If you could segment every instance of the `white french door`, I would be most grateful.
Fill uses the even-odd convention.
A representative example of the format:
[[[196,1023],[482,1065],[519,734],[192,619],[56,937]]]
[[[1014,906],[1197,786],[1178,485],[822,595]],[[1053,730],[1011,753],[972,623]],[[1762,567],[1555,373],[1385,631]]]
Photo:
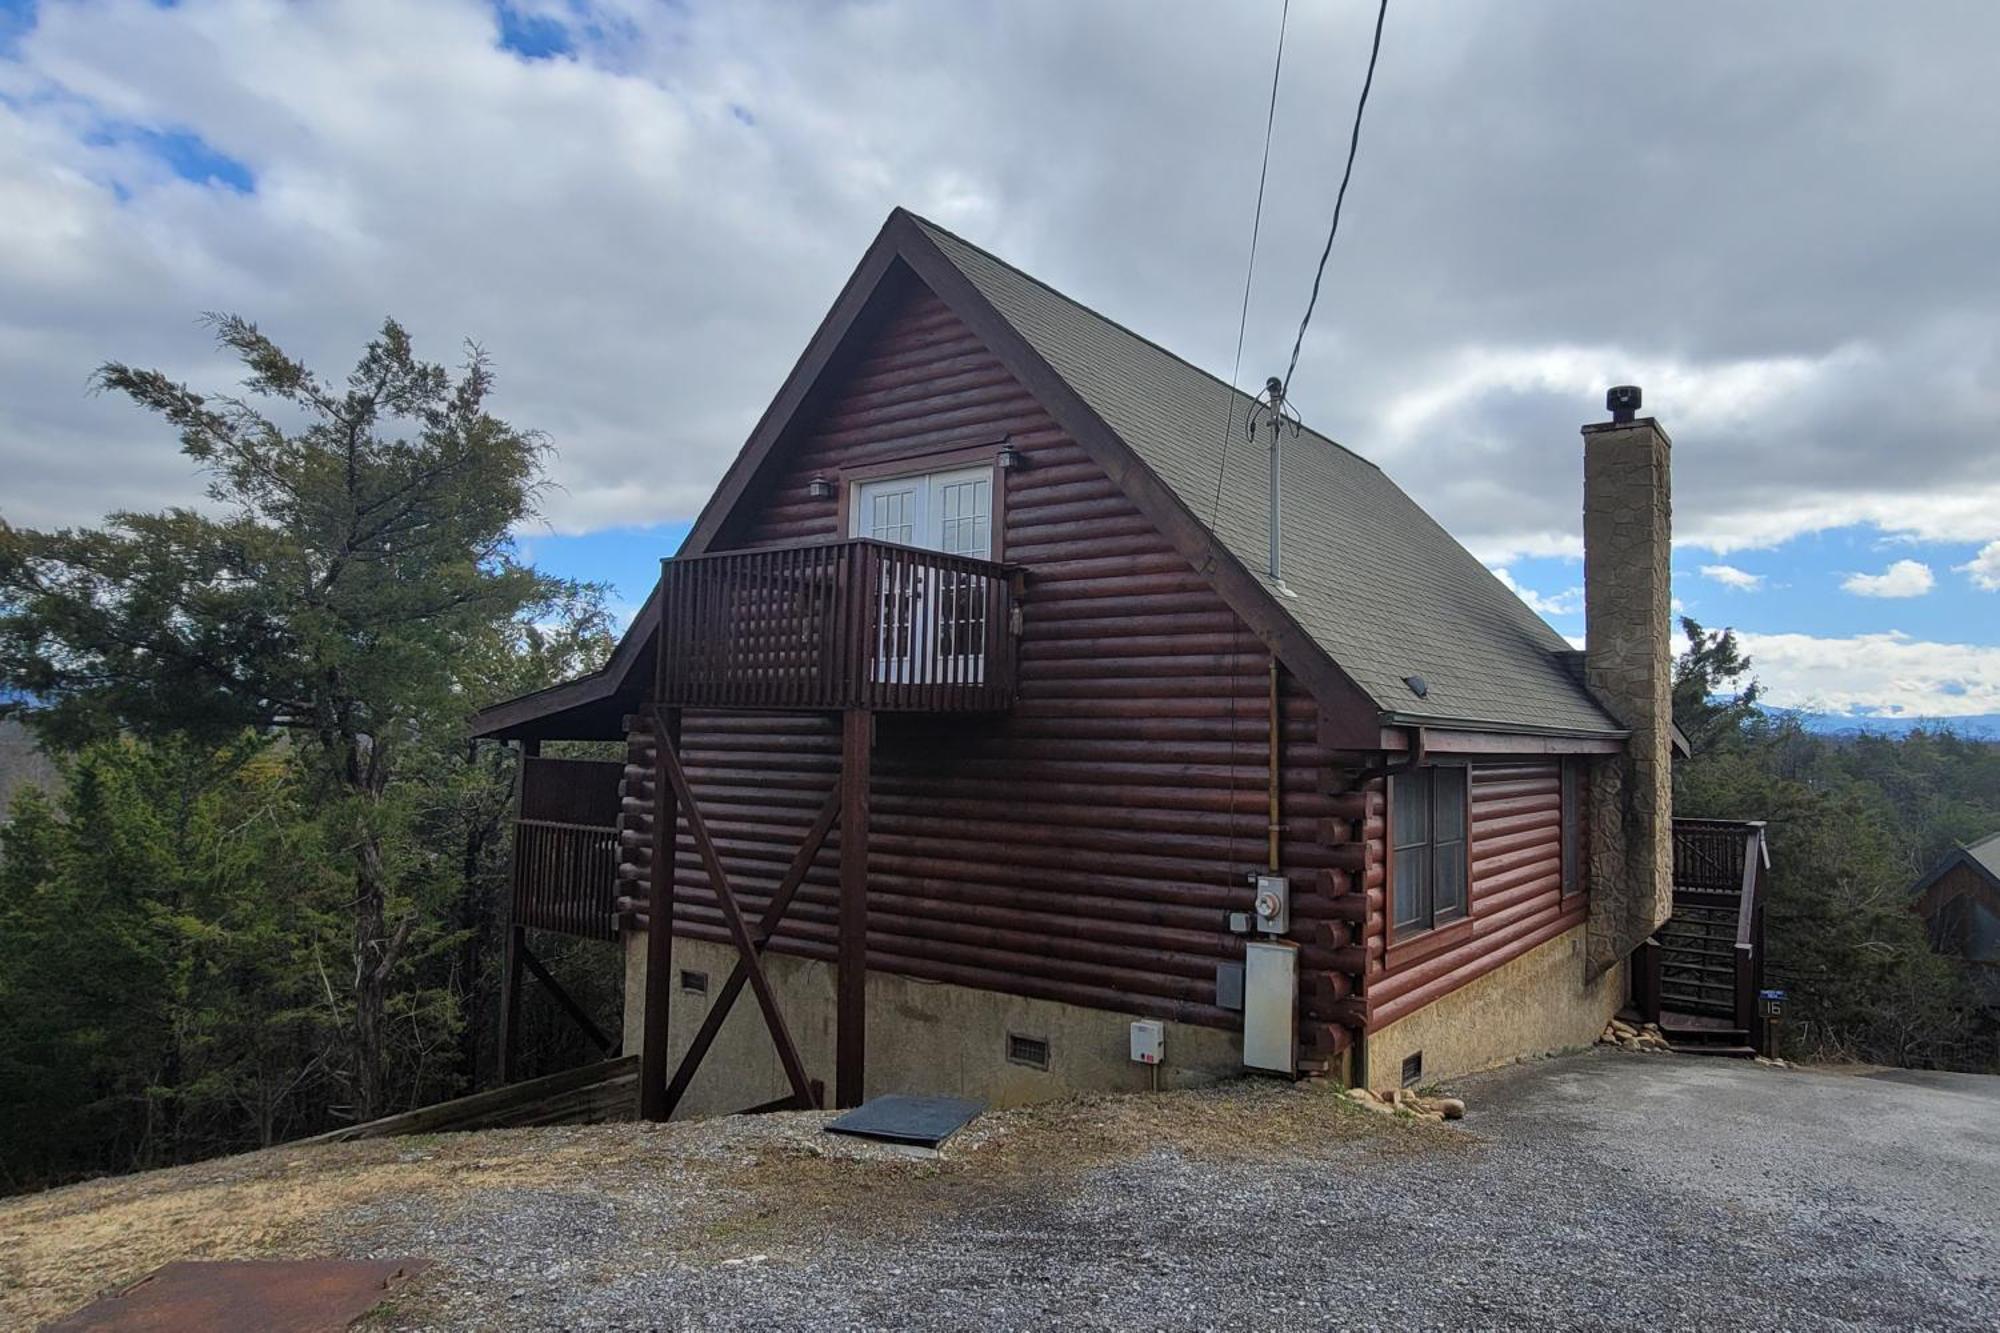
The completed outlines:
[[[889,683],[982,682],[984,673],[987,602],[983,582],[940,570],[893,565],[884,567],[874,653],[876,678]],[[992,469],[976,468],[856,483],[851,505],[851,535],[978,559],[991,559]]]

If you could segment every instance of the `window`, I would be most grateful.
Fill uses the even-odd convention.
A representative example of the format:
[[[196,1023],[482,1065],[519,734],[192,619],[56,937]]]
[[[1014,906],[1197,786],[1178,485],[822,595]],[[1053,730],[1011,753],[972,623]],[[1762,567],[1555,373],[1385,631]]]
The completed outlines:
[[[1413,934],[1466,917],[1469,867],[1467,841],[1467,770],[1462,767],[1423,767],[1391,778],[1393,931],[1397,935]]]

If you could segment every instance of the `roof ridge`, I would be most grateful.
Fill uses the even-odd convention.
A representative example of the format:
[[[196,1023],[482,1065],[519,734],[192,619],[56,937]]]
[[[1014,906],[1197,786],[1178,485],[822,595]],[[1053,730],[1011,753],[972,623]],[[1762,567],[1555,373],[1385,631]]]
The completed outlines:
[[[1185,366],[1254,407],[1257,398],[1168,347],[1056,288],[1044,280],[946,227],[899,205],[897,211],[903,213],[922,228],[941,235],[969,249],[1099,321]],[[1301,422],[1302,432],[1380,472],[1380,466],[1364,455]]]

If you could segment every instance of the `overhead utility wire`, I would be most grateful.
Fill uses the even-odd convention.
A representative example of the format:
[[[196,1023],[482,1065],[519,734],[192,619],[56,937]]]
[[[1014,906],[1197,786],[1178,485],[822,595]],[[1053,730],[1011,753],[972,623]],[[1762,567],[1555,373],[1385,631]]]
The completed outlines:
[[[1345,169],[1338,189],[1329,232],[1315,275],[1308,304],[1298,332],[1282,384],[1283,396],[1288,397],[1289,385],[1298,363],[1304,338],[1320,293],[1321,284],[1338,228],[1342,206],[1355,165],[1362,122],[1378,60],[1388,0],[1380,0],[1366,75],[1355,113]]]
[[[1226,469],[1228,448],[1234,428],[1236,385],[1240,371],[1270,157],[1285,38],[1288,25],[1289,0],[1284,0],[1273,70],[1251,236],[1239,316],[1239,325],[1229,391],[1225,396],[1217,474],[1208,525],[1210,532],[1215,530]],[[1229,694],[1229,768],[1234,771],[1237,748],[1237,693],[1233,688]],[[1228,859],[1233,863],[1236,858],[1237,833],[1234,819],[1237,791],[1232,782],[1229,795]],[[1236,650],[1232,641],[1229,676],[1236,675]]]
[[[1286,31],[1288,26],[1289,0],[1284,0],[1272,77],[1251,236],[1239,316],[1239,326],[1230,381],[1231,389],[1235,389],[1239,375],[1261,225],[1261,215],[1265,194]],[[1234,408],[1234,392],[1225,400],[1225,413],[1215,490],[1212,498],[1209,525],[1212,531],[1218,516]]]

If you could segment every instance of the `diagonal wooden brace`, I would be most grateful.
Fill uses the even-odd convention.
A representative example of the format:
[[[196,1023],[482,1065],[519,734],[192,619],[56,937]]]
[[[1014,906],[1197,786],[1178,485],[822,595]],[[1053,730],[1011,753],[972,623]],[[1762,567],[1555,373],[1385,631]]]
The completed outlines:
[[[841,807],[841,790],[837,783],[803,840],[788,869],[752,934],[755,951],[761,953],[783,918],[831,829],[837,822]],[[717,996],[668,1085],[665,1098],[668,1115],[679,1103],[750,975],[750,962],[739,958]],[[802,1104],[800,1110],[819,1104],[815,1101]]]
[[[749,982],[757,998],[792,1090],[802,1106],[814,1105],[811,1084],[759,958],[759,948],[742,913],[674,748],[662,741],[659,754],[740,955],[740,966],[747,966]]]

